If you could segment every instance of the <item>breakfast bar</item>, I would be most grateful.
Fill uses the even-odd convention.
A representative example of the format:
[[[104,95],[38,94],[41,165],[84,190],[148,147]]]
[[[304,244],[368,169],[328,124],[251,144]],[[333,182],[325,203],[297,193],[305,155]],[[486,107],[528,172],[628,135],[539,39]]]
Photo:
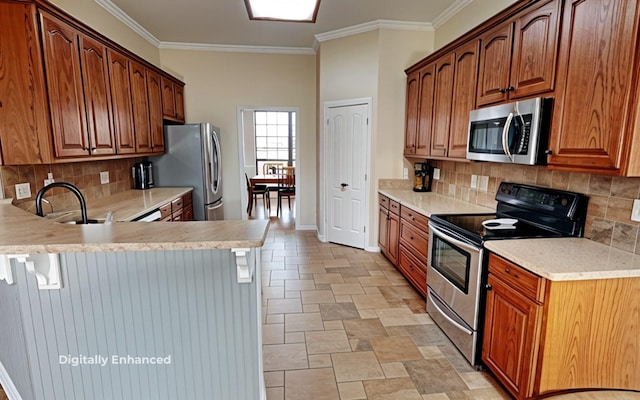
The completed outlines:
[[[260,249],[266,237],[269,221],[205,221],[172,223],[150,222],[116,222],[108,224],[70,225],[38,217],[11,205],[9,200],[0,200],[0,316],[3,322],[0,328],[0,379],[10,398],[35,399],[162,398],[258,399],[264,396],[261,351]]]

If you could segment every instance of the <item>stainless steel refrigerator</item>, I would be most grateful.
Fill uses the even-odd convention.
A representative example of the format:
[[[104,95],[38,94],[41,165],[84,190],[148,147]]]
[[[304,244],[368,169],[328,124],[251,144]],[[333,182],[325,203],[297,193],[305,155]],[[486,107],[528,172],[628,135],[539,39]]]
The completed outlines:
[[[221,163],[221,153],[218,128],[208,123],[197,123],[193,124],[164,126],[165,155],[148,158],[153,162],[155,186],[193,186],[193,207],[195,220],[223,220],[223,201]]]

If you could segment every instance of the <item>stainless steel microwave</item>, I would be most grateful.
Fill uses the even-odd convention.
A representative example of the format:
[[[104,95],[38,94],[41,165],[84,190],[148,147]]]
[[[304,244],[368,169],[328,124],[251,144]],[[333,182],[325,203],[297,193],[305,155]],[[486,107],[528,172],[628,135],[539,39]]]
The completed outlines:
[[[533,165],[546,163],[545,151],[548,145],[549,126],[552,102],[550,98],[536,98],[527,100],[497,105],[471,111],[470,116],[469,132],[467,154],[466,158],[472,160]]]

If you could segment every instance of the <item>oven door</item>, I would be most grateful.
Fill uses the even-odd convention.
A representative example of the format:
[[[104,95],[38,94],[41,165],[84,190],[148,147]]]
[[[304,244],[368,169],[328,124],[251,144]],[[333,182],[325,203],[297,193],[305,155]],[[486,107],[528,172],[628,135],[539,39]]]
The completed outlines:
[[[435,294],[470,327],[475,331],[478,327],[479,299],[482,268],[482,247],[468,242],[446,229],[429,223],[429,248],[427,280],[428,285]]]

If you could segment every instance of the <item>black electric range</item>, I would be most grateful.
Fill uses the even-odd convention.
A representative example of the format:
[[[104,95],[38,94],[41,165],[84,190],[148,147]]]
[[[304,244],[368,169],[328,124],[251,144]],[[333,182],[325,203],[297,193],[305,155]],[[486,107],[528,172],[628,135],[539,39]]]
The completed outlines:
[[[579,193],[514,183],[502,182],[495,197],[498,202],[495,213],[479,214],[437,214],[431,216],[431,222],[435,225],[459,235],[476,244],[480,245],[487,240],[512,239],[552,237],[565,237],[570,236],[579,237],[583,236],[588,201],[588,197]],[[510,223],[500,225],[492,224],[485,225],[488,220],[496,220],[511,219]]]

